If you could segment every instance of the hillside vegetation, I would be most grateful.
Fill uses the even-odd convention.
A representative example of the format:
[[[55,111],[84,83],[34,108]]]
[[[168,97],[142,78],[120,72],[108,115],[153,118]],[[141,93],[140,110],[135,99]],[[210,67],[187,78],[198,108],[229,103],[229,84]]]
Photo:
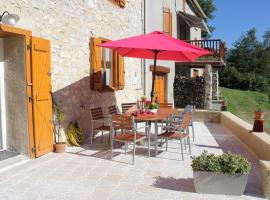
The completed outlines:
[[[253,124],[254,112],[256,109],[260,108],[264,111],[269,113],[266,117],[264,125],[265,125],[265,131],[269,133],[270,133],[270,102],[268,98],[265,94],[258,92],[250,91],[246,91],[221,87],[221,92],[222,96],[226,97],[228,102],[228,111],[229,111],[246,121],[252,124]]]

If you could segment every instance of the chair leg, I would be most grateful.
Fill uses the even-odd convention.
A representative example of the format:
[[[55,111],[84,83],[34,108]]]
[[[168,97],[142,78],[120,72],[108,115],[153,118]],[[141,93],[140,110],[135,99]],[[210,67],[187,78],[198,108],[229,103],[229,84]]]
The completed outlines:
[[[188,142],[189,149],[189,153],[191,156],[191,146],[190,137],[187,138]]]
[[[182,140],[183,139],[180,139],[180,143],[181,149],[182,160],[184,161],[183,147]]]
[[[185,139],[183,140],[184,144],[184,148],[186,151],[187,147],[186,144],[186,140]],[[182,141],[182,140],[181,139],[181,141]]]
[[[134,142],[133,147],[133,154],[132,163],[134,166],[135,156],[136,146],[136,142]]]
[[[192,131],[193,143],[195,139],[195,135],[193,121],[192,124]]]
[[[111,161],[113,157],[113,142],[114,142],[112,138],[111,143]]]
[[[148,157],[150,157],[150,134],[149,127],[147,131],[146,134],[147,132],[148,142]]]
[[[93,126],[92,126],[90,138],[90,144],[91,146],[93,142],[94,132]]]
[[[166,147],[166,152],[168,149],[168,139],[165,139]]]
[[[125,155],[127,152],[128,145],[127,142],[125,142]]]
[[[102,134],[101,143],[103,143],[103,136],[104,132],[102,130]]]

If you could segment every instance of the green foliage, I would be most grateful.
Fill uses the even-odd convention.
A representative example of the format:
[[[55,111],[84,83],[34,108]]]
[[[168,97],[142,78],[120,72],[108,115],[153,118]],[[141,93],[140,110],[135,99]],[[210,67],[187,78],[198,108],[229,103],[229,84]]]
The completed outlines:
[[[80,146],[81,143],[82,145],[83,139],[83,135],[82,131],[79,127],[78,123],[76,121],[74,122],[70,122],[70,123],[67,128],[66,133],[66,135],[67,143],[72,146]]]
[[[221,71],[220,81],[221,85],[225,87],[245,90],[249,90],[265,92],[269,92],[270,88],[270,50],[266,47],[268,42],[270,43],[270,33],[266,37],[264,44],[258,41],[256,35],[256,29],[252,28],[245,34],[240,37],[238,41],[235,41],[234,48],[230,49],[227,55],[227,67]]]
[[[152,103],[149,105],[149,109],[158,109],[158,104],[154,103]]]
[[[204,12],[208,19],[214,19],[215,17],[214,12],[216,11],[216,7],[213,0],[197,0],[197,1]]]
[[[209,153],[205,150],[202,154],[196,157],[192,157],[192,163],[191,165],[193,170],[196,171],[218,172],[226,173],[232,175],[239,174],[243,175],[244,174],[249,174],[251,170],[251,164],[247,159],[242,156],[238,154],[233,154],[229,152],[225,153],[221,155],[207,154]]]
[[[62,142],[61,131],[60,132],[61,128],[61,125],[65,118],[64,112],[62,110],[60,106],[55,103],[57,102],[54,102],[53,105],[53,122],[54,128],[55,142],[57,143]]]
[[[213,19],[215,18],[214,12],[216,11],[216,7],[213,0],[197,0],[197,1],[205,14],[207,17],[206,22],[208,22],[208,19]],[[208,27],[211,33],[215,30],[215,27],[208,25]],[[205,35],[205,33],[202,33],[202,37],[206,38],[210,36],[209,35]]]

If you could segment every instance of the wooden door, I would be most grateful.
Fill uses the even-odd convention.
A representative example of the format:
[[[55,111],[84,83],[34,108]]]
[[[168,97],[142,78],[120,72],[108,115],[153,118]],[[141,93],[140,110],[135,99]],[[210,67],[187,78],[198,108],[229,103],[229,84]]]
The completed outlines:
[[[38,157],[43,155],[53,150],[53,129],[51,119],[52,121],[52,107],[51,86],[50,67],[51,69],[50,52],[50,41],[40,38],[32,37],[31,59],[32,65],[32,73],[33,95],[32,99],[33,103],[34,140],[35,146],[35,156]]]
[[[167,102],[166,97],[166,75],[164,74],[157,74],[155,80],[155,94],[154,98],[155,100],[158,99],[159,103],[165,103]]]

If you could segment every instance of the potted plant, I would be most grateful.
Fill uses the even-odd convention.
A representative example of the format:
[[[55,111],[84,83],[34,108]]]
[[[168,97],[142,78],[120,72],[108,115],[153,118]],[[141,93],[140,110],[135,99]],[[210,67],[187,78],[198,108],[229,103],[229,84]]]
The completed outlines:
[[[59,106],[55,103],[53,105],[53,118],[54,132],[55,140],[54,149],[56,153],[61,153],[65,151],[65,148],[66,144],[63,140],[62,136],[64,132],[62,127],[62,123],[64,120],[64,113]]]
[[[67,128],[66,133],[66,140],[68,145],[73,146],[80,146],[82,144],[83,140],[83,135],[82,130],[79,126],[77,121],[73,122],[70,122]]]
[[[247,183],[248,175],[251,170],[251,163],[247,159],[240,155],[228,152],[221,155],[208,154],[206,150],[200,155],[192,158],[192,163],[191,165],[193,170],[194,184],[197,193],[203,193],[218,194],[233,195],[242,195],[245,189]]]
[[[255,120],[263,120],[266,113],[261,110],[263,109],[259,108],[255,111],[254,115],[255,113]]]
[[[158,109],[158,104],[154,103],[151,103],[149,106],[149,111],[153,113],[156,113]]]
[[[144,94],[142,97],[141,95],[141,101],[144,102],[145,102],[147,98]]]

